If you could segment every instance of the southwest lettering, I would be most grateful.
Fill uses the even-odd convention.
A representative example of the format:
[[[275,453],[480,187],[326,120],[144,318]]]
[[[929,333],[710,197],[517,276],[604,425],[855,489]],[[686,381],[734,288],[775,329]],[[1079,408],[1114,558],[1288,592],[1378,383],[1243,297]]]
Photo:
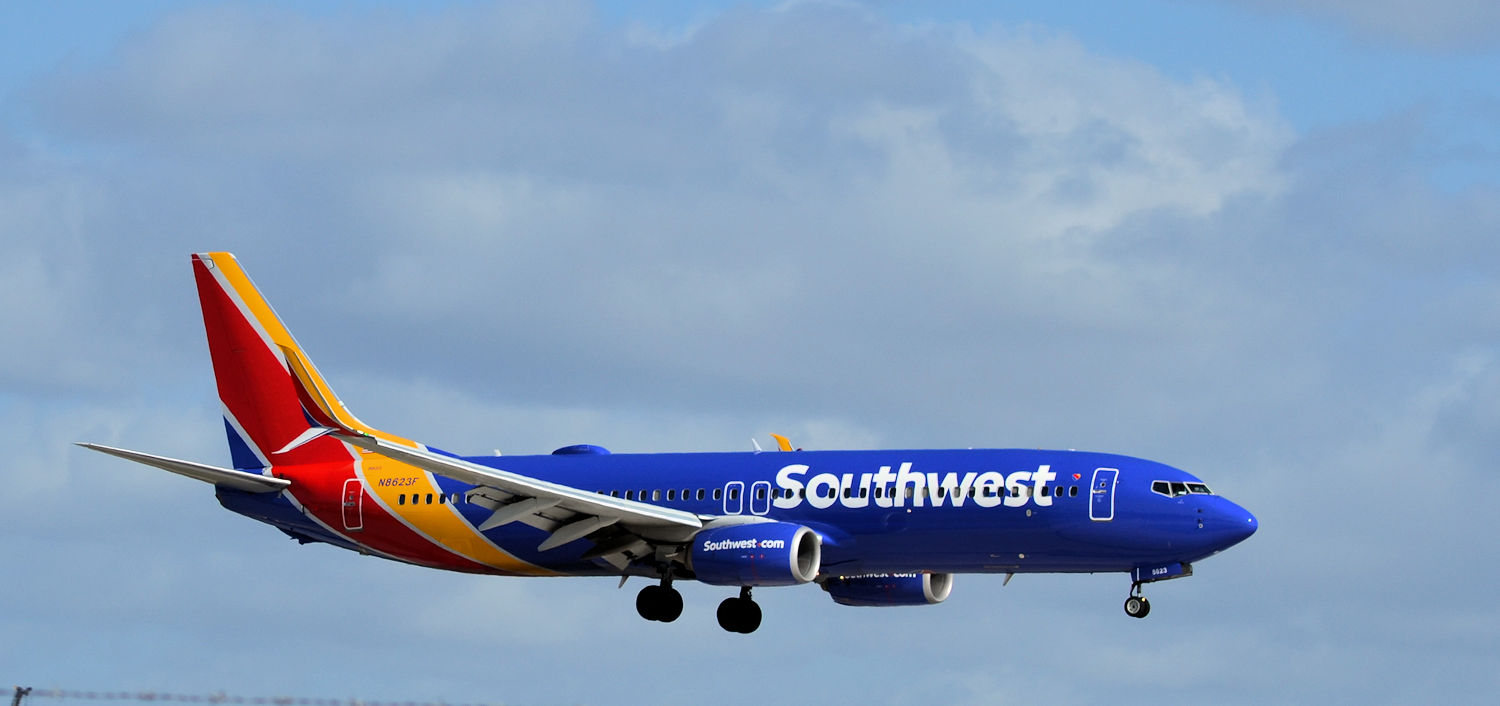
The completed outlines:
[[[773,504],[780,509],[794,509],[805,502],[813,508],[821,510],[836,506],[852,509],[869,507],[873,503],[878,508],[929,507],[961,507],[970,503],[981,508],[1020,507],[1032,503],[1042,507],[1052,506],[1055,492],[1043,492],[1057,476],[1048,465],[1040,465],[1034,470],[1015,471],[1008,474],[997,471],[969,472],[920,472],[913,470],[913,462],[902,462],[893,473],[891,466],[881,466],[874,473],[820,473],[807,477],[812,469],[806,464],[793,464],[780,468],[774,480],[779,491],[773,494]]]

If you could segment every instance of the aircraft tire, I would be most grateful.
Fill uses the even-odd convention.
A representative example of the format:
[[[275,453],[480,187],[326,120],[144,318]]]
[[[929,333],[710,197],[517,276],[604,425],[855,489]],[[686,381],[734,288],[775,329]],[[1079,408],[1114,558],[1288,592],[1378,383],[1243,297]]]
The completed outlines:
[[[640,590],[637,595],[636,602],[636,608],[639,615],[643,618],[649,620],[655,620],[655,607],[656,601],[655,599],[656,593],[661,587],[654,585],[648,585]]]
[[[718,607],[717,616],[720,626],[727,631],[745,634],[753,633],[760,625],[762,621],[762,611],[754,600],[746,598],[733,597],[724,600]]]
[[[1150,603],[1146,598],[1139,596],[1130,596],[1126,601],[1124,605],[1124,609],[1128,616],[1135,618],[1144,618],[1150,613]]]
[[[659,585],[647,585],[637,594],[636,605],[638,614],[645,619],[660,622],[673,622],[681,615],[683,608],[683,600],[681,594],[676,589]]]
[[[658,601],[658,611],[655,619],[660,622],[669,623],[679,618],[683,610],[683,600],[680,592],[673,588],[663,586],[659,586]]]
[[[756,602],[750,599],[739,599],[742,603],[742,610],[743,610],[740,627],[741,634],[750,634],[757,630],[761,623],[763,615],[762,611]]]

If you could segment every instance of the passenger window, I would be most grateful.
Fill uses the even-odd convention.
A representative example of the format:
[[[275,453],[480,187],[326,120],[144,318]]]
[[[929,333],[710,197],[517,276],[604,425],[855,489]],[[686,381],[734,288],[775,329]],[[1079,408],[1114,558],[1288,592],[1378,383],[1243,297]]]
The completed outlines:
[[[739,500],[739,488],[737,487],[729,490],[729,500]]]
[[[712,497],[714,501],[718,501],[722,500],[722,488],[715,488],[712,493]]]
[[[654,502],[660,500],[660,490],[651,490],[651,500]]]
[[[669,501],[673,501],[675,498],[675,489],[667,489],[667,495],[666,499]]]
[[[426,495],[426,504],[433,504],[434,496],[431,492]]]
[[[624,493],[624,498],[628,500],[633,500],[633,490],[626,490]]]
[[[766,487],[760,487],[755,489],[755,499],[760,500],[766,499]]]
[[[1070,489],[1069,494],[1070,497],[1076,497],[1078,494],[1078,487],[1073,485]]]
[[[700,501],[704,500],[704,493],[705,495],[704,489],[701,488],[696,491],[696,499]]]
[[[403,493],[398,495],[398,505],[405,505],[406,495]]]

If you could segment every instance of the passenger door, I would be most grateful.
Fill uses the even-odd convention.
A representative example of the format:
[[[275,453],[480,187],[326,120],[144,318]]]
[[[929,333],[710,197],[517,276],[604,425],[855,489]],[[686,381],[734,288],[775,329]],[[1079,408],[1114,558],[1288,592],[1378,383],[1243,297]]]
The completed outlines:
[[[363,486],[361,480],[357,478],[353,478],[345,480],[342,499],[342,517],[345,530],[356,531],[362,530],[362,512]]]
[[[1117,480],[1118,470],[1111,468],[1098,468],[1094,473],[1091,485],[1089,510],[1091,521],[1111,521],[1114,516],[1114,490]]]

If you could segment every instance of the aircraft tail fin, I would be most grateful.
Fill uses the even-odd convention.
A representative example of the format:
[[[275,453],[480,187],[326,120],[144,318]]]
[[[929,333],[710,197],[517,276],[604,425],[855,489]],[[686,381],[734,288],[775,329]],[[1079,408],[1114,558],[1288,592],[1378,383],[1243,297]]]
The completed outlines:
[[[193,267],[216,380],[235,468],[250,470],[261,469],[274,465],[349,461],[356,456],[351,447],[326,434],[333,432],[394,438],[367,427],[347,411],[230,252],[194,254]]]

